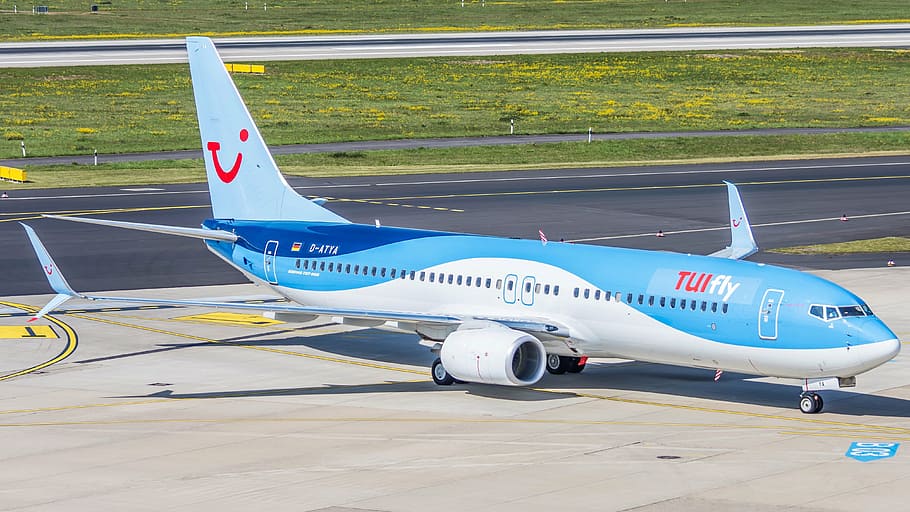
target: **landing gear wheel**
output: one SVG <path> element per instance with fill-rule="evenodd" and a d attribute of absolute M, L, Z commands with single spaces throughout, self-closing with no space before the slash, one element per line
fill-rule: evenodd
<path fill-rule="evenodd" d="M 548 354 L 546 360 L 546 368 L 549 373 L 557 375 L 566 373 L 570 367 L 569 357 L 565 357 L 554 354 Z"/>
<path fill-rule="evenodd" d="M 581 373 L 584 369 L 586 365 L 587 357 L 571 357 L 567 370 L 568 373 Z"/>
<path fill-rule="evenodd" d="M 455 380 L 445 369 L 441 361 L 438 357 L 432 364 L 431 375 L 435 384 L 443 386 L 447 386 L 453 384 Z"/>
<path fill-rule="evenodd" d="M 803 393 L 800 397 L 799 405 L 801 412 L 808 414 L 814 414 L 822 411 L 824 403 L 820 395 L 816 393 Z"/>

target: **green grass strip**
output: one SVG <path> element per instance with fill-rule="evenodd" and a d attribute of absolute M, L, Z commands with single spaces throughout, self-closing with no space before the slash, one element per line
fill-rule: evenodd
<path fill-rule="evenodd" d="M 802 255 L 834 255 L 868 253 L 881 253 L 910 252 L 910 238 L 904 237 L 884 237 L 886 238 L 868 239 L 837 243 L 801 246 L 772 249 L 768 252 Z"/>
<path fill-rule="evenodd" d="M 910 132 L 889 133 L 849 133 L 817 135 L 758 136 L 671 138 L 544 144 L 347 152 L 316 154 L 278 155 L 275 159 L 285 174 L 315 177 L 521 170 L 661 164 L 742 161 L 776 158 L 842 157 L 864 155 L 907 153 L 910 143 Z M 205 181 L 201 160 L 134 162 L 98 165 L 27 166 L 29 184 L 3 183 L 0 188 L 9 190 L 35 188 L 132 185 L 197 182 Z"/>
<path fill-rule="evenodd" d="M 234 78 L 268 143 L 278 144 L 411 138 L 508 135 L 510 120 L 514 120 L 517 134 L 586 133 L 590 126 L 597 133 L 637 131 L 734 130 L 750 128 L 890 126 L 910 124 L 910 52 L 851 49 L 816 49 L 791 51 L 690 52 L 521 56 L 278 62 L 266 64 L 266 75 L 235 74 Z M 151 65 L 65 68 L 0 69 L 0 159 L 20 156 L 20 143 L 25 142 L 29 156 L 86 154 L 198 148 L 200 143 L 187 65 Z"/>

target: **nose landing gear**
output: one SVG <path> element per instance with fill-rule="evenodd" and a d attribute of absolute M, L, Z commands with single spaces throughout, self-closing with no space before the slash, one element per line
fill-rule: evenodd
<path fill-rule="evenodd" d="M 808 414 L 814 414 L 822 411 L 824 404 L 822 397 L 818 393 L 804 392 L 800 396 L 799 405 L 801 412 Z"/>

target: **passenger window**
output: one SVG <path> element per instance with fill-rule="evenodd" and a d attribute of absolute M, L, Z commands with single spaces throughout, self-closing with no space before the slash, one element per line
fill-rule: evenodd
<path fill-rule="evenodd" d="M 331 261 L 328 265 L 328 270 L 329 272 L 333 272 L 334 270 L 334 263 L 332 262 Z"/>
<path fill-rule="evenodd" d="M 595 290 L 594 294 L 594 298 L 595 300 L 599 300 L 601 295 L 601 291 L 599 290 Z"/>
<path fill-rule="evenodd" d="M 666 306 L 666 297 L 662 297 L 664 296 L 660 297 L 659 304 L 662 308 Z"/>
<path fill-rule="evenodd" d="M 686 299 L 680 299 L 679 303 L 680 305 L 680 309 L 682 310 L 686 309 L 687 301 Z"/>
<path fill-rule="evenodd" d="M 359 265 L 355 265 L 353 271 L 354 274 L 359 274 L 360 267 Z"/>
<path fill-rule="evenodd" d="M 628 304 L 632 304 L 633 302 L 633 295 L 632 293 L 628 293 L 626 299 L 626 301 Z"/>
<path fill-rule="evenodd" d="M 496 282 L 496 289 L 498 290 L 502 289 L 502 279 L 498 279 Z"/>
<path fill-rule="evenodd" d="M 301 265 L 301 260 L 299 259 L 297 259 L 295 263 L 296 268 L 298 268 L 299 269 Z"/>
<path fill-rule="evenodd" d="M 309 267 L 309 262 L 308 260 L 304 260 L 303 264 L 303 268 L 306 269 L 310 268 Z"/>
<path fill-rule="evenodd" d="M 462 285 L 463 281 L 463 277 L 462 275 L 458 275 L 457 278 L 457 285 Z"/>
<path fill-rule="evenodd" d="M 690 309 L 693 311 L 695 311 L 697 307 L 697 301 L 694 299 L 692 299 L 690 305 Z"/>
<path fill-rule="evenodd" d="M 416 275 L 416 271 L 411 271 L 409 275 L 409 279 L 412 280 L 414 280 Z"/>
<path fill-rule="evenodd" d="M 323 271 L 325 270 L 326 266 L 326 262 L 322 261 L 320 265 L 320 270 Z"/>
<path fill-rule="evenodd" d="M 346 264 L 345 267 L 345 273 L 351 274 L 351 266 L 350 264 Z"/>
<path fill-rule="evenodd" d="M 375 267 L 371 267 L 371 274 L 372 276 L 376 276 L 377 272 L 377 267 L 373 266 Z"/>
<path fill-rule="evenodd" d="M 573 291 L 573 296 L 578 299 L 580 290 L 577 286 Z"/>
<path fill-rule="evenodd" d="M 482 283 L 482 278 L 478 276 L 475 280 L 475 286 L 477 287 L 481 287 Z"/>
<path fill-rule="evenodd" d="M 644 300 L 644 296 L 641 294 L 639 294 L 638 297 L 638 304 L 641 305 L 643 304 Z"/>
<path fill-rule="evenodd" d="M 510 280 L 507 284 L 507 290 L 509 291 L 513 290 L 515 282 Z"/>
<path fill-rule="evenodd" d="M 711 308 L 712 313 L 716 313 L 717 311 L 717 303 L 715 302 L 713 302 Z"/>
<path fill-rule="evenodd" d="M 445 275 L 444 273 L 440 273 L 438 276 L 438 282 L 442 284 L 442 282 L 443 284 L 445 279 Z"/>
<path fill-rule="evenodd" d="M 616 292 L 614 296 L 616 302 L 622 302 L 622 295 L 620 292 Z"/>
<path fill-rule="evenodd" d="M 340 263 L 338 263 L 336 267 L 336 271 L 337 273 L 341 273 L 342 271 L 342 264 Z"/>
<path fill-rule="evenodd" d="M 539 283 L 538 282 L 535 286 L 535 294 L 540 294 L 541 290 L 541 284 Z"/>
<path fill-rule="evenodd" d="M 385 277 L 386 275 L 386 268 L 384 267 L 383 266 L 380 270 L 380 275 L 381 277 Z"/>
<path fill-rule="evenodd" d="M 448 275 L 447 283 L 451 285 L 452 283 L 453 285 L 453 275 L 451 274 Z"/>
<path fill-rule="evenodd" d="M 675 308 L 676 306 L 676 298 L 671 298 L 669 303 L 669 307 L 671 308 Z"/>
<path fill-rule="evenodd" d="M 425 281 L 426 273 L 427 272 L 422 271 L 421 273 L 420 271 L 419 280 L 421 281 Z"/>
<path fill-rule="evenodd" d="M 584 291 L 584 298 L 587 299 L 590 297 L 590 289 L 587 289 L 587 287 Z"/>
<path fill-rule="evenodd" d="M 728 311 L 728 304 L 726 303 L 724 303 L 722 307 L 722 311 L 725 315 Z"/>
<path fill-rule="evenodd" d="M 485 282 L 485 288 L 490 288 L 491 286 L 492 281 L 491 278 L 487 278 Z M 499 286 L 497 286 L 497 289 L 499 289 Z"/>
<path fill-rule="evenodd" d="M 554 296 L 558 296 L 559 294 L 559 285 L 554 285 L 553 290 L 553 294 Z"/>
<path fill-rule="evenodd" d="M 431 283 L 435 282 L 435 272 L 430 272 L 429 277 L 429 282 L 431 282 Z"/>
<path fill-rule="evenodd" d="M 531 289 L 531 284 L 530 282 L 526 282 L 525 285 L 525 293 L 530 293 Z"/>
<path fill-rule="evenodd" d="M 390 278 L 395 279 L 397 274 L 397 269 L 392 268 L 390 275 Z"/>
<path fill-rule="evenodd" d="M 369 270 L 368 266 L 364 265 L 362 269 L 362 275 L 366 276 L 367 275 Z"/>
<path fill-rule="evenodd" d="M 548 284 L 546 285 L 544 285 L 543 291 L 544 295 L 549 295 L 550 289 L 550 285 Z"/>
<path fill-rule="evenodd" d="M 649 296 L 648 303 L 649 306 L 653 306 L 654 304 L 654 296 Z"/>
<path fill-rule="evenodd" d="M 700 308 L 702 312 L 706 311 L 707 307 L 707 302 L 702 300 Z"/>

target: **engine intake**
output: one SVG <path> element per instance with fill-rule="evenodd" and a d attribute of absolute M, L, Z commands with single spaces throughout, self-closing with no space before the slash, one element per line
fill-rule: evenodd
<path fill-rule="evenodd" d="M 440 352 L 440 357 L 446 371 L 454 378 L 462 381 L 512 386 L 523 386 L 532 385 L 539 381 L 545 372 L 546 352 L 541 342 L 536 338 L 526 333 L 508 328 L 499 324 L 491 323 L 481 327 L 463 326 L 446 337 Z"/>

